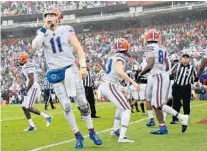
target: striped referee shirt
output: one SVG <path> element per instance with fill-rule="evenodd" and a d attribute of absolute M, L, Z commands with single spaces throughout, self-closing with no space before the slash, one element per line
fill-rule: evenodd
<path fill-rule="evenodd" d="M 45 80 L 43 86 L 43 90 L 46 90 L 51 89 L 49 90 L 53 89 L 53 85 L 47 80 Z"/>
<path fill-rule="evenodd" d="M 173 74 L 175 71 L 175 76 L 174 83 L 180 86 L 186 86 L 194 83 L 194 81 L 196 77 L 196 69 L 193 65 L 187 64 L 186 66 L 181 63 L 178 63 L 174 65 L 172 69 Z"/>
<path fill-rule="evenodd" d="M 89 71 L 88 70 L 88 75 L 83 81 L 84 88 L 85 87 L 94 87 L 95 76 L 93 72 Z"/>

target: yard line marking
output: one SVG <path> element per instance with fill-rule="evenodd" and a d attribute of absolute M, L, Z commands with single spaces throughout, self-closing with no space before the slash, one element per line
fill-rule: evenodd
<path fill-rule="evenodd" d="M 25 119 L 25 117 L 18 117 L 20 118 L 6 119 L 0 121 L 2 122 L 9 121 L 18 120 Z M 112 105 L 111 106 L 107 106 L 95 108 L 98 110 L 105 108 L 111 108 L 116 106 Z M 54 115 L 63 114 L 63 112 L 59 112 L 61 113 L 51 113 L 48 115 Z M 76 112 L 80 110 L 75 109 L 77 110 L 73 110 L 73 112 Z"/>
<path fill-rule="evenodd" d="M 57 143 L 44 146 L 40 147 L 30 150 L 28 151 L 38 151 L 43 149 L 48 148 L 55 146 L 61 145 L 66 143 L 70 143 L 76 140 L 77 139 L 69 139 L 71 140 L 64 141 Z M 130 125 L 136 123 L 138 123 L 147 119 L 149 118 L 143 118 L 129 123 Z M 113 128 L 108 128 L 110 129 L 106 129 L 102 131 L 97 132 L 97 134 L 99 134 L 107 132 L 111 130 Z M 196 105 L 190 108 L 195 108 L 199 106 L 201 106 L 205 104 L 206 106 L 207 103 L 201 103 L 203 104 Z M 86 135 L 82 137 L 87 138 L 90 136 Z"/>

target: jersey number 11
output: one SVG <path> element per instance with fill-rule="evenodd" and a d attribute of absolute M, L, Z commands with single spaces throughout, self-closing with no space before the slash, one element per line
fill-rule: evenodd
<path fill-rule="evenodd" d="M 53 53 L 57 53 L 55 44 L 58 43 L 57 44 L 59 53 L 60 52 L 64 51 L 62 49 L 60 38 L 61 37 L 57 37 L 54 41 L 54 38 L 51 38 L 50 41 Z M 55 43 L 55 42 L 56 42 L 57 43 Z"/>

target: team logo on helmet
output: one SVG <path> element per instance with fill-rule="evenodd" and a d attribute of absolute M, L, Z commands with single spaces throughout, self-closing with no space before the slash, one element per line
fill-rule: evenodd
<path fill-rule="evenodd" d="M 29 57 L 28 53 L 24 52 L 21 52 L 19 55 L 18 60 L 19 58 L 19 63 L 22 65 L 26 63 L 28 61 Z"/>
<path fill-rule="evenodd" d="M 130 45 L 127 40 L 123 38 L 119 38 L 114 44 L 114 49 L 117 51 L 128 51 L 130 49 Z"/>
<path fill-rule="evenodd" d="M 146 41 L 150 42 L 148 41 L 153 41 L 158 42 L 160 37 L 160 36 L 159 32 L 154 29 L 150 29 L 145 35 L 145 36 Z"/>

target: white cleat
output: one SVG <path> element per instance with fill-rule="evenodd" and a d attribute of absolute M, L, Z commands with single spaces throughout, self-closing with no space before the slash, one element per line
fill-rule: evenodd
<path fill-rule="evenodd" d="M 122 137 L 124 138 L 119 138 L 118 141 L 118 143 L 134 143 L 136 141 L 130 140 L 126 137 Z"/>

